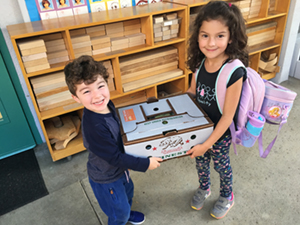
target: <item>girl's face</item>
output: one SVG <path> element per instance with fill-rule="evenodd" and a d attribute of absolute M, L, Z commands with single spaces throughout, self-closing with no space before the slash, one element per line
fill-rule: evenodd
<path fill-rule="evenodd" d="M 201 52 L 205 55 L 207 59 L 219 59 L 223 60 L 225 56 L 225 51 L 227 47 L 228 44 L 231 43 L 230 37 L 230 33 L 228 27 L 223 23 L 218 20 L 211 20 L 209 21 L 203 21 L 202 26 L 200 27 L 198 39 L 199 47 Z"/>
<path fill-rule="evenodd" d="M 108 86 L 106 81 L 99 75 L 98 79 L 94 82 L 90 84 L 85 84 L 84 82 L 78 85 L 76 85 L 77 89 L 76 92 L 77 97 L 72 95 L 73 99 L 79 103 L 83 104 L 84 107 L 96 113 L 105 114 L 110 112 L 107 105 L 110 99 L 110 94 Z"/>

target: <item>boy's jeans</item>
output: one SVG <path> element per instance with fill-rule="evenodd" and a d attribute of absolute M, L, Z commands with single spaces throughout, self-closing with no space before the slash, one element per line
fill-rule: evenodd
<path fill-rule="evenodd" d="M 130 177 L 127 181 L 127 177 L 124 172 L 124 175 L 116 181 L 112 183 L 102 184 L 93 182 L 89 177 L 90 184 L 93 190 L 95 196 L 100 206 L 103 211 L 108 217 L 108 225 L 125 225 L 129 219 L 131 208 L 134 189 L 134 185 Z"/>

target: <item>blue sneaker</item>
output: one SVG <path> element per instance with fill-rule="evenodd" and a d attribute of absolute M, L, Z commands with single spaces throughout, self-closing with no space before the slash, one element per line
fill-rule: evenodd
<path fill-rule="evenodd" d="M 132 224 L 141 224 L 145 221 L 145 217 L 143 213 L 135 211 L 131 211 L 130 214 L 130 216 L 128 222 Z"/>

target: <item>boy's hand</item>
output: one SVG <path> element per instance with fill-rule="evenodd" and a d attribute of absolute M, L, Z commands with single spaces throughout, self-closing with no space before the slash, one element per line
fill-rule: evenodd
<path fill-rule="evenodd" d="M 160 166 L 160 163 L 158 163 L 163 161 L 163 159 L 156 157 L 152 157 L 148 159 L 150 160 L 150 161 L 149 165 L 148 170 L 152 170 L 155 169 Z"/>

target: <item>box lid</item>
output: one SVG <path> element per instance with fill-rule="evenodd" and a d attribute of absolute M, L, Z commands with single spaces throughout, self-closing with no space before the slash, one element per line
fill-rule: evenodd
<path fill-rule="evenodd" d="M 188 94 L 184 94 L 180 95 L 174 96 L 168 98 L 160 99 L 158 101 L 150 103 L 145 102 L 120 108 L 117 109 L 119 114 L 122 126 L 123 132 L 127 136 L 127 141 L 131 141 L 156 135 L 164 134 L 176 130 L 181 130 L 208 124 L 210 124 L 205 115 L 189 96 Z"/>

